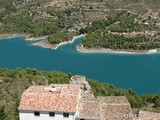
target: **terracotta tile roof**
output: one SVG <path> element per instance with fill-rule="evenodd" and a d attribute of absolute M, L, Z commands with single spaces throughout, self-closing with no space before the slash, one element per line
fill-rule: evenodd
<path fill-rule="evenodd" d="M 80 93 L 80 85 L 76 84 L 55 84 L 47 87 L 45 86 L 32 86 L 27 89 L 22 95 L 22 97 L 20 103 L 19 110 L 32 110 L 53 111 L 57 111 L 62 112 L 60 111 L 67 112 L 76 112 L 76 109 Z"/>
<path fill-rule="evenodd" d="M 79 101 L 78 105 L 78 109 L 77 112 L 78 110 L 76 117 L 77 118 L 85 119 L 100 120 L 100 111 L 99 104 L 97 99 L 89 99 L 81 98 Z"/>
<path fill-rule="evenodd" d="M 130 104 L 127 99 L 123 96 L 108 96 L 104 97 L 100 96 L 99 97 L 92 99 L 80 98 L 78 105 L 78 111 L 76 117 L 77 118 L 85 119 L 100 120 L 130 120 L 124 118 L 123 115 L 127 114 L 131 114 L 132 112 Z M 120 114 L 123 116 L 118 116 Z"/>
<path fill-rule="evenodd" d="M 132 112 L 131 107 L 127 99 L 123 96 L 108 96 L 104 97 L 97 97 L 98 101 L 99 101 L 100 109 L 101 120 L 129 120 L 131 119 L 126 119 L 123 115 L 127 114 L 131 114 Z"/>
<path fill-rule="evenodd" d="M 134 118 L 131 120 L 160 120 L 160 113 L 156 113 L 147 111 L 144 111 L 140 110 L 139 113 L 139 118 Z"/>
<path fill-rule="evenodd" d="M 104 102 L 106 104 L 110 104 L 123 105 L 121 104 L 126 105 L 130 105 L 130 104 L 125 96 L 104 96 L 106 97 L 102 96 L 98 96 L 97 98 L 100 102 Z"/>

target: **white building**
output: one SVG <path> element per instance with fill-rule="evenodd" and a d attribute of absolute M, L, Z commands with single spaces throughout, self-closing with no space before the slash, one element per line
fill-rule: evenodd
<path fill-rule="evenodd" d="M 63 120 L 75 120 L 76 111 L 78 102 L 80 97 L 80 86 L 77 84 L 63 84 L 65 85 L 58 84 L 54 84 L 56 85 L 44 86 L 32 86 L 30 87 L 23 93 L 20 104 L 19 109 L 20 120 Z"/>
<path fill-rule="evenodd" d="M 113 117 L 118 113 L 126 114 L 130 114 L 131 112 L 131 108 L 129 103 L 126 98 L 122 96 L 118 97 L 115 96 L 111 97 L 112 96 L 104 97 L 97 97 L 97 98 L 92 94 L 90 86 L 86 80 L 79 78 L 79 76 L 73 77 L 72 82 L 72 84 L 53 84 L 49 86 L 32 86 L 25 90 L 23 94 L 22 95 L 19 107 L 19 114 L 20 120 L 106 120 L 109 116 L 109 120 L 117 120 L 117 119 Z M 78 84 L 74 83 L 74 82 L 74 78 L 77 83 L 77 77 L 79 81 Z M 120 120 L 125 120 L 123 117 L 122 119 L 118 119 Z"/>

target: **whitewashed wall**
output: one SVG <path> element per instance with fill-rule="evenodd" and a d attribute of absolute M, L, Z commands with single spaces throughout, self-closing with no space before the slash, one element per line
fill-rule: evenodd
<path fill-rule="evenodd" d="M 42 111 L 38 111 L 40 112 L 40 116 L 34 116 L 34 111 L 19 111 L 19 114 L 20 120 L 75 120 L 75 113 L 69 113 L 69 117 L 67 118 L 68 117 L 63 117 L 63 113 L 57 112 L 55 112 L 55 117 L 49 116 L 49 112 Z"/>

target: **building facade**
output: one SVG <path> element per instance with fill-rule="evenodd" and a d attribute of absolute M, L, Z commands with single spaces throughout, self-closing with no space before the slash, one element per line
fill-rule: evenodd
<path fill-rule="evenodd" d="M 75 120 L 75 113 L 71 113 L 67 112 L 69 113 L 61 112 L 47 111 L 37 111 L 39 110 L 35 111 L 31 111 L 27 110 L 28 111 L 22 110 L 19 115 L 20 116 L 20 120 Z"/>

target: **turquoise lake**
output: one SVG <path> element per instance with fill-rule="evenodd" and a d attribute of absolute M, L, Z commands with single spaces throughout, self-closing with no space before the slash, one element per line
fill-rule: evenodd
<path fill-rule="evenodd" d="M 37 46 L 32 46 L 30 42 L 24 40 L 24 37 L 18 37 L 14 38 L 11 38 L 3 40 L 0 40 L 0 68 L 7 68 L 14 69 L 17 67 L 25 68 L 30 67 L 35 68 L 41 70 L 56 70 L 68 73 L 83 75 L 89 78 L 105 83 L 110 83 L 120 88 L 126 89 L 131 88 L 137 93 L 142 94 L 152 93 L 156 93 L 160 92 L 160 53 L 153 54 L 147 55 L 135 55 L 117 54 L 99 53 L 95 53 L 87 54 L 77 52 L 75 46 L 78 44 L 80 44 L 83 38 L 79 38 L 72 44 L 61 46 L 58 50 L 54 50 L 42 48 Z"/>

